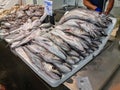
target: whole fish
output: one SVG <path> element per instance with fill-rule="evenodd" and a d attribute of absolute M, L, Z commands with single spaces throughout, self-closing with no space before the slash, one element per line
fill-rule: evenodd
<path fill-rule="evenodd" d="M 8 43 L 10 43 L 10 44 L 16 41 L 21 41 L 24 38 L 27 37 L 28 35 L 30 35 L 31 32 L 28 31 L 20 32 L 19 34 L 12 34 L 12 35 L 11 34 L 10 35 L 4 38 L 5 40 L 8 41 Z M 14 35 L 13 37 L 12 35 Z M 10 37 L 11 36 L 11 37 Z"/>
<path fill-rule="evenodd" d="M 36 29 L 38 30 L 33 30 L 30 35 L 29 35 L 22 40 L 16 45 L 15 46 L 11 45 L 11 48 L 15 48 L 27 43 L 31 40 L 35 38 L 33 37 L 36 37 L 40 35 L 40 29 Z"/>
<path fill-rule="evenodd" d="M 38 44 L 33 44 L 31 45 L 26 45 L 26 49 L 27 47 L 30 51 L 39 56 L 42 58 L 44 58 L 42 59 L 46 61 L 44 62 L 53 63 L 55 62 L 60 63 L 61 62 L 62 64 L 62 60 L 58 57 L 51 53 L 47 50 L 42 47 L 37 45 Z"/>
<path fill-rule="evenodd" d="M 85 36 L 90 35 L 79 27 L 81 26 L 78 27 L 72 26 L 71 26 L 68 24 L 64 25 L 66 24 L 61 24 L 63 25 L 57 25 L 55 28 L 63 31 L 67 33 L 69 33 L 76 36 L 81 37 L 81 35 L 87 35 Z"/>
<path fill-rule="evenodd" d="M 33 64 L 34 64 L 42 71 L 43 71 L 49 76 L 53 79 L 58 80 L 61 78 L 55 73 L 54 74 L 53 66 L 52 65 L 45 62 L 39 57 L 30 52 L 27 48 L 23 47 L 24 50 L 28 56 L 31 60 Z"/>
<path fill-rule="evenodd" d="M 44 70 L 43 66 L 42 61 L 43 63 L 42 58 L 39 57 L 29 51 L 26 47 L 22 47 L 23 49 L 26 53 L 26 56 L 27 54 L 29 58 L 33 64 L 41 70 L 44 71 Z"/>
<path fill-rule="evenodd" d="M 68 33 L 77 37 L 79 37 L 79 38 L 84 40 L 90 44 L 91 44 L 91 39 L 89 33 L 82 30 L 76 27 L 69 26 L 65 25 L 61 24 L 63 25 L 58 25 L 54 28 L 56 28 L 63 31 L 63 32 Z"/>
<path fill-rule="evenodd" d="M 47 38 L 41 37 L 37 37 L 33 39 L 36 41 L 32 41 L 35 43 L 43 47 L 55 55 L 64 60 L 66 60 L 66 56 L 64 51 L 59 47 L 52 42 L 52 41 Z"/>
<path fill-rule="evenodd" d="M 53 65 L 55 65 L 59 71 L 63 73 L 67 73 L 72 71 L 71 68 L 67 67 L 68 66 L 63 64 L 57 63 L 53 63 Z"/>
<path fill-rule="evenodd" d="M 80 9 L 75 9 L 73 10 L 72 10 L 61 18 L 59 22 L 59 24 L 63 24 L 64 22 L 69 20 L 72 19 L 77 19 L 84 20 L 97 25 L 98 26 L 106 28 L 107 26 L 101 19 L 97 17 L 93 14 L 89 13 L 89 14 L 83 11 L 78 10 Z"/>
<path fill-rule="evenodd" d="M 47 39 L 48 38 L 58 46 L 65 51 L 68 52 L 71 50 L 70 46 L 59 37 L 54 35 L 55 34 L 50 33 L 43 36 L 46 37 L 47 35 Z"/>
<path fill-rule="evenodd" d="M 60 37 L 61 38 L 66 42 L 72 47 L 75 49 L 79 50 L 80 51 L 85 51 L 85 50 L 81 43 L 79 39 L 75 37 L 66 35 L 65 33 L 59 30 L 53 30 L 55 31 L 51 32 L 53 34 Z"/>
<path fill-rule="evenodd" d="M 92 14 L 99 18 L 102 18 L 100 19 L 106 23 L 106 24 L 111 23 L 112 23 L 112 20 L 107 16 L 103 14 L 100 14 L 100 13 L 93 10 L 91 10 L 83 8 L 80 8 L 77 10 L 82 11 L 86 13 L 91 14 Z"/>
<path fill-rule="evenodd" d="M 80 57 L 79 56 L 79 54 L 75 51 L 71 49 L 72 50 L 66 53 L 70 56 Z"/>
<path fill-rule="evenodd" d="M 67 58 L 66 62 L 71 65 L 74 65 L 80 61 L 80 58 L 75 56 L 67 56 Z"/>
<path fill-rule="evenodd" d="M 68 22 L 74 22 L 78 24 L 80 29 L 85 30 L 85 31 L 90 33 L 91 35 L 93 32 L 93 34 L 97 34 L 99 37 L 101 34 L 105 34 L 106 35 L 103 29 L 104 28 L 98 27 L 95 25 L 91 23 L 85 21 L 73 19 L 67 21 L 66 20 L 65 25 L 69 25 L 70 27 L 71 23 Z M 96 33 L 94 33 L 94 32 L 95 32 Z M 97 35 L 95 35 L 95 36 L 96 36 Z"/>
<path fill-rule="evenodd" d="M 53 67 L 51 64 L 43 62 L 43 66 L 45 70 L 45 73 L 53 79 L 58 80 L 60 80 L 62 78 L 62 74 L 57 70 L 54 69 L 54 65 Z"/>

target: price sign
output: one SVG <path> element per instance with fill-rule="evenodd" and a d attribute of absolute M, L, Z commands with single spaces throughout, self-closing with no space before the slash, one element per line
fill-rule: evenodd
<path fill-rule="evenodd" d="M 53 1 L 48 0 L 44 0 L 45 13 L 48 13 L 46 14 L 52 16 L 53 11 L 52 13 L 52 11 Z"/>

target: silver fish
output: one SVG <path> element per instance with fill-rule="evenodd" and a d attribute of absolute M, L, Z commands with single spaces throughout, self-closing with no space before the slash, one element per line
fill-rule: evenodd
<path fill-rule="evenodd" d="M 66 62 L 71 65 L 74 65 L 80 61 L 80 58 L 75 56 L 67 56 L 67 58 Z"/>
<path fill-rule="evenodd" d="M 55 34 L 50 33 L 43 36 L 48 38 L 58 46 L 65 51 L 68 52 L 71 50 L 70 46 L 60 38 L 59 37 L 54 35 Z"/>
<path fill-rule="evenodd" d="M 42 71 L 43 71 L 49 76 L 53 79 L 58 80 L 60 79 L 62 75 L 61 74 L 61 73 L 55 70 L 53 70 L 53 67 L 55 67 L 50 64 L 43 61 L 42 58 L 41 58 L 30 52 L 27 48 L 23 47 L 24 50 L 31 60 L 33 64 L 34 64 Z M 59 75 L 58 76 L 58 74 L 59 74 Z"/>
<path fill-rule="evenodd" d="M 77 19 L 84 20 L 97 25 L 103 27 L 107 27 L 105 23 L 99 18 L 97 17 L 93 14 L 89 13 L 89 14 L 83 11 L 78 10 L 80 9 L 75 9 L 73 10 L 72 10 L 67 14 L 62 17 L 59 22 L 59 24 L 62 24 L 66 21 L 72 19 Z"/>
<path fill-rule="evenodd" d="M 60 72 L 65 73 L 67 73 L 71 71 L 71 69 L 70 68 L 63 64 L 58 63 L 54 63 L 54 64 Z"/>
<path fill-rule="evenodd" d="M 61 73 L 56 70 L 52 69 L 55 67 L 51 65 L 51 64 L 43 62 L 43 66 L 44 64 L 43 68 L 45 69 L 45 73 L 53 79 L 57 80 L 61 79 L 62 75 Z"/>
<path fill-rule="evenodd" d="M 49 28 L 53 25 L 50 23 L 44 23 L 39 26 L 41 28 Z"/>
<path fill-rule="evenodd" d="M 14 36 L 10 35 L 9 37 L 8 36 L 4 38 L 6 40 L 8 41 L 11 38 L 11 40 L 8 43 L 12 43 L 16 41 L 21 41 L 23 38 L 27 37 L 31 32 L 27 32 L 27 31 L 23 32 L 22 33 L 16 34 L 17 35 L 13 34 Z M 11 37 L 10 36 L 11 36 Z M 9 37 L 10 37 L 10 38 Z"/>
<path fill-rule="evenodd" d="M 43 65 L 42 62 L 43 62 L 41 58 L 30 52 L 26 47 L 22 47 L 23 49 L 26 53 L 26 56 L 27 54 L 32 63 L 36 66 L 41 70 L 44 71 Z"/>
<path fill-rule="evenodd" d="M 34 38 L 35 41 L 33 42 L 43 47 L 55 55 L 64 60 L 66 60 L 66 56 L 64 51 L 62 49 L 57 46 L 51 41 L 47 38 L 42 37 L 38 37 Z"/>
<path fill-rule="evenodd" d="M 53 34 L 60 37 L 61 38 L 66 42 L 72 47 L 80 51 L 84 51 L 84 48 L 81 43 L 79 39 L 73 36 L 69 36 L 67 35 L 63 32 L 59 30 L 53 30 L 55 31 L 51 32 Z"/>
<path fill-rule="evenodd" d="M 72 50 L 66 53 L 70 56 L 74 56 L 79 57 L 79 55 L 76 51 Z"/>
<path fill-rule="evenodd" d="M 29 35 L 17 44 L 18 45 L 12 46 L 11 44 L 11 48 L 15 48 L 20 46 L 24 44 L 29 42 L 31 40 L 35 38 L 33 37 L 36 37 L 40 35 L 40 30 L 38 28 L 37 30 L 33 30 L 33 33 L 32 31 L 30 35 Z"/>
<path fill-rule="evenodd" d="M 58 63 L 62 62 L 62 60 L 53 54 L 51 53 L 47 50 L 42 47 L 39 46 L 35 44 L 31 44 L 33 45 L 26 45 L 26 46 L 30 51 L 39 56 L 42 58 L 44 58 L 42 59 L 46 61 L 44 62 L 52 63 L 57 62 Z"/>

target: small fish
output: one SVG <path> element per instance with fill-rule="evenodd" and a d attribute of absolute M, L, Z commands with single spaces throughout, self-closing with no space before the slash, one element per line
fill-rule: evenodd
<path fill-rule="evenodd" d="M 53 25 L 50 23 L 44 23 L 39 26 L 41 28 L 49 28 Z"/>

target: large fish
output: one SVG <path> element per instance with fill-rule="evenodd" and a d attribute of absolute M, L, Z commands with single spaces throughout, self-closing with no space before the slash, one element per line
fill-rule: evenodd
<path fill-rule="evenodd" d="M 38 44 L 33 44 L 31 45 L 26 45 L 26 46 L 30 51 L 39 56 L 42 58 L 44 58 L 42 59 L 46 61 L 45 62 L 51 63 L 58 62 L 59 63 L 63 61 L 58 57 L 51 53 L 47 50 L 42 47 L 37 45 Z"/>
<path fill-rule="evenodd" d="M 46 61 L 44 62 L 50 63 L 55 66 L 56 66 L 57 69 L 61 71 L 59 72 L 68 73 L 70 70 L 70 68 L 62 64 L 62 60 L 54 55 L 54 54 L 51 53 L 47 50 L 46 50 L 42 47 L 35 45 L 31 45 L 33 46 L 30 45 L 28 46 L 27 46 L 31 51 L 36 53 L 37 52 L 36 56 L 37 55 L 41 57 L 42 58 L 44 58 L 42 59 Z M 62 69 L 63 68 L 65 69 Z"/>
<path fill-rule="evenodd" d="M 71 26 L 74 24 L 70 23 L 71 22 L 78 23 L 76 24 L 80 27 L 79 28 L 87 32 L 91 35 L 96 37 L 97 36 L 102 36 L 102 35 L 106 36 L 106 34 L 104 30 L 102 29 L 104 28 L 98 27 L 95 25 L 91 23 L 81 20 L 72 19 L 67 21 L 63 24 Z M 97 34 L 97 35 L 96 36 L 96 34 Z"/>
<path fill-rule="evenodd" d="M 61 38 L 66 42 L 73 48 L 80 51 L 85 51 L 84 47 L 82 46 L 81 41 L 77 38 L 73 36 L 69 36 L 67 35 L 62 31 L 59 30 L 55 30 L 51 32 L 53 34 L 60 37 Z"/>
<path fill-rule="evenodd" d="M 35 43 L 43 47 L 55 55 L 64 60 L 66 60 L 66 56 L 64 51 L 59 47 L 52 42 L 52 41 L 47 38 L 41 37 L 37 37 L 33 39 L 36 41 L 32 41 Z"/>
<path fill-rule="evenodd" d="M 68 25 L 61 24 L 63 25 L 58 25 L 54 28 L 61 30 L 66 33 L 68 33 L 75 36 L 80 38 L 86 41 L 90 44 L 91 44 L 91 39 L 89 33 L 84 31 L 85 30 L 81 30 L 80 28 Z"/>
<path fill-rule="evenodd" d="M 44 62 L 41 60 L 43 59 L 37 56 L 31 52 L 25 47 L 22 47 L 26 54 L 26 56 L 27 54 L 29 58 L 33 64 L 34 65 L 39 68 L 39 69 L 43 71 L 44 70 L 42 62 Z"/>
<path fill-rule="evenodd" d="M 11 48 L 15 48 L 27 43 L 31 40 L 35 38 L 33 37 L 36 37 L 40 35 L 40 29 L 36 29 L 38 30 L 33 30 L 30 35 L 29 35 L 22 40 L 16 45 L 11 45 Z"/>
<path fill-rule="evenodd" d="M 48 38 L 58 46 L 65 51 L 68 52 L 71 50 L 70 46 L 59 37 L 54 35 L 55 34 L 50 33 L 43 36 Z"/>
<path fill-rule="evenodd" d="M 23 47 L 24 50 L 28 56 L 31 60 L 34 65 L 35 63 L 35 67 L 36 66 L 41 70 L 39 71 L 43 71 L 49 76 L 53 79 L 58 80 L 61 78 L 58 74 L 55 73 L 55 70 L 53 70 L 53 66 L 52 65 L 45 62 L 39 57 L 32 53 L 25 47 Z"/>
<path fill-rule="evenodd" d="M 103 22 L 101 18 L 95 17 L 97 16 L 91 13 L 87 13 L 83 11 L 78 10 L 80 9 L 75 9 L 73 10 L 72 10 L 66 14 L 60 19 L 59 24 L 62 24 L 66 21 L 72 19 L 77 19 L 84 20 L 97 25 L 98 26 L 106 28 L 107 26 L 105 22 Z"/>

